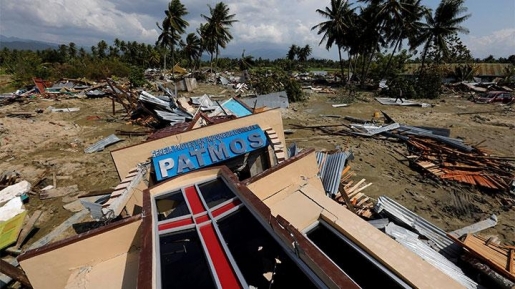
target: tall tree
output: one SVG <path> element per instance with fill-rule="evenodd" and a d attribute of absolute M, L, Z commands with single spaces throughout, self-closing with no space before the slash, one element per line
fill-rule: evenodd
<path fill-rule="evenodd" d="M 311 54 L 312 53 L 312 49 L 309 44 L 306 44 L 305 46 L 299 49 L 298 54 L 298 58 L 300 62 L 305 62 Z"/>
<path fill-rule="evenodd" d="M 106 50 L 108 49 L 108 45 L 105 40 L 102 40 L 98 42 L 97 47 L 98 57 L 101 58 L 105 58 L 106 56 Z"/>
<path fill-rule="evenodd" d="M 386 44 L 388 47 L 393 48 L 387 64 L 382 73 L 381 78 L 384 77 L 389 68 L 394 55 L 399 48 L 399 51 L 402 47 L 403 40 L 407 39 L 408 41 L 410 50 L 413 51 L 417 48 L 416 43 L 416 38 L 421 32 L 422 28 L 422 24 L 421 20 L 427 12 L 427 8 L 421 4 L 421 0 L 393 0 L 381 2 L 378 17 L 382 18 L 382 21 L 385 21 L 385 27 L 384 32 Z"/>
<path fill-rule="evenodd" d="M 182 47 L 184 55 L 185 55 L 188 60 L 188 63 L 190 67 L 195 67 L 198 62 L 199 62 L 200 58 L 202 55 L 202 50 L 201 41 L 199 37 L 194 33 L 189 33 L 186 38 L 186 40 Z"/>
<path fill-rule="evenodd" d="M 355 17 L 355 8 L 351 8 L 351 4 L 345 0 L 331 0 L 331 4 L 330 7 L 325 7 L 325 10 L 317 9 L 316 12 L 327 20 L 312 27 L 312 30 L 317 30 L 318 35 L 322 34 L 322 38 L 319 44 L 326 43 L 325 47 L 328 51 L 335 43 L 338 48 L 340 66 L 342 78 L 343 80 L 344 69 L 341 52 L 342 48 L 346 46 L 347 37 L 353 26 L 353 20 Z"/>
<path fill-rule="evenodd" d="M 449 55 L 449 51 L 447 43 L 447 39 L 451 36 L 458 33 L 468 33 L 468 29 L 460 25 L 471 16 L 470 14 L 462 15 L 467 11 L 467 7 L 464 6 L 464 0 L 442 0 L 433 14 L 429 12 L 425 14 L 426 22 L 422 28 L 422 32 L 419 36 L 416 44 L 424 44 L 424 48 L 422 54 L 422 68 L 423 70 L 427 54 L 432 44 L 437 51 L 444 59 Z"/>
<path fill-rule="evenodd" d="M 68 46 L 68 53 L 70 58 L 72 58 L 72 59 L 77 57 L 77 52 L 78 52 L 76 44 L 74 42 L 70 42 Z"/>
<path fill-rule="evenodd" d="M 289 49 L 287 55 L 287 59 L 291 60 L 292 62 L 296 58 L 299 52 L 299 47 L 297 45 L 293 44 L 292 44 Z"/>
<path fill-rule="evenodd" d="M 183 17 L 188 14 L 188 12 L 184 5 L 178 0 L 171 0 L 168 5 L 168 9 L 164 11 L 166 16 L 163 20 L 160 26 L 159 23 L 155 23 L 161 31 L 161 33 L 158 38 L 156 45 L 160 46 L 164 48 L 170 48 L 172 55 L 172 68 L 174 65 L 174 47 L 179 44 L 182 35 L 189 24 Z M 164 64 L 164 69 L 166 69 L 166 53 L 165 51 Z"/>
<path fill-rule="evenodd" d="M 239 21 L 235 19 L 234 20 L 235 14 L 230 14 L 230 10 L 228 6 L 222 2 L 218 2 L 213 9 L 209 4 L 210 15 L 208 16 L 201 14 L 201 16 L 208 22 L 204 25 L 201 25 L 200 31 L 203 38 L 208 38 L 205 40 L 207 44 L 208 43 L 211 49 L 214 48 L 215 60 L 217 60 L 220 52 L 220 47 L 225 49 L 227 44 L 233 39 L 233 37 L 229 30 L 233 23 Z M 211 64 L 212 62 L 212 52 L 211 53 Z"/>

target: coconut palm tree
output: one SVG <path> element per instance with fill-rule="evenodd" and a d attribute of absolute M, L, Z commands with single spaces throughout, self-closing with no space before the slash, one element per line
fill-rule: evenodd
<path fill-rule="evenodd" d="M 307 45 L 301 48 L 299 48 L 298 53 L 297 55 L 300 62 L 305 62 L 311 54 L 312 53 L 312 49 L 308 43 Z"/>
<path fill-rule="evenodd" d="M 199 60 L 202 55 L 202 50 L 201 41 L 199 37 L 194 33 L 189 33 L 186 38 L 186 42 L 184 43 L 183 44 L 183 52 L 186 57 L 188 60 L 188 65 L 191 67 L 195 67 Z"/>
<path fill-rule="evenodd" d="M 421 0 L 392 0 L 382 4 L 382 11 L 387 14 L 381 16 L 385 19 L 386 23 L 384 31 L 387 44 L 390 48 L 393 48 L 386 66 L 381 76 L 383 78 L 389 68 L 394 55 L 397 50 L 402 48 L 403 40 L 408 39 L 409 47 L 412 51 L 417 48 L 416 41 L 416 37 L 422 32 L 422 22 L 420 21 L 428 11 L 426 7 L 421 4 Z"/>
<path fill-rule="evenodd" d="M 184 33 L 186 28 L 190 24 L 182 18 L 188 14 L 187 10 L 183 4 L 178 0 L 172 0 L 168 5 L 168 10 L 164 11 L 166 16 L 163 20 L 160 26 L 159 23 L 155 23 L 161 31 L 161 33 L 158 38 L 156 45 L 166 48 L 170 48 L 172 55 L 172 66 L 173 68 L 174 56 L 174 47 L 179 44 L 181 39 L 180 35 Z M 166 54 L 165 52 L 164 61 L 164 69 L 166 69 Z"/>
<path fill-rule="evenodd" d="M 325 47 L 328 51 L 335 43 L 338 48 L 339 58 L 342 78 L 343 80 L 344 69 L 341 52 L 342 48 L 346 46 L 346 38 L 353 25 L 353 19 L 355 16 L 355 8 L 351 8 L 351 4 L 345 0 L 331 0 L 331 5 L 324 10 L 318 9 L 316 11 L 319 15 L 327 19 L 327 21 L 322 22 L 312 27 L 312 30 L 317 30 L 318 35 L 323 35 L 319 45 L 325 42 L 326 43 Z"/>
<path fill-rule="evenodd" d="M 430 12 L 425 14 L 426 22 L 422 28 L 422 32 L 419 36 L 415 44 L 425 45 L 422 54 L 422 62 L 421 66 L 423 70 L 429 48 L 433 45 L 437 52 L 445 58 L 450 53 L 447 44 L 447 38 L 459 32 L 462 33 L 468 33 L 469 31 L 464 27 L 460 25 L 471 16 L 470 14 L 462 15 L 467 11 L 467 7 L 464 6 L 464 0 L 442 0 L 433 15 Z"/>
<path fill-rule="evenodd" d="M 287 55 L 287 59 L 291 60 L 292 62 L 297 56 L 299 51 L 299 47 L 297 45 L 293 44 L 292 44 L 289 49 Z"/>
<path fill-rule="evenodd" d="M 207 51 L 211 53 L 211 62 L 212 64 L 213 52 L 215 55 L 215 61 L 217 60 L 220 52 L 220 47 L 225 49 L 227 44 L 233 39 L 233 37 L 229 30 L 229 27 L 238 20 L 234 19 L 235 14 L 230 14 L 230 9 L 224 2 L 218 2 L 213 9 L 209 4 L 210 16 L 200 14 L 207 22 L 206 24 L 202 25 L 200 29 L 202 38 L 203 38 L 207 46 L 205 46 Z"/>

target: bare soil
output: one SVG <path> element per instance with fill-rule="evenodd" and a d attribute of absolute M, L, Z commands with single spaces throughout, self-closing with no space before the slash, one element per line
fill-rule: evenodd
<path fill-rule="evenodd" d="M 499 219 L 499 225 L 483 233 L 496 235 L 508 244 L 515 245 L 515 213 L 513 208 L 507 209 L 502 207 L 495 195 L 488 195 L 473 188 L 441 183 L 426 177 L 411 169 L 395 150 L 405 150 L 405 144 L 384 140 L 328 135 L 316 129 L 297 129 L 291 125 L 335 124 L 342 123 L 342 119 L 320 115 L 350 116 L 371 119 L 375 111 L 383 110 L 398 122 L 403 124 L 451 128 L 451 137 L 460 137 L 470 144 L 481 143 L 497 155 L 515 156 L 514 113 L 498 105 L 479 105 L 458 97 L 444 96 L 439 100 L 425 102 L 433 104 L 433 108 L 383 106 L 374 100 L 372 93 L 361 93 L 357 100 L 348 107 L 334 108 L 330 105 L 346 99 L 337 95 L 312 94 L 306 102 L 291 104 L 290 108 L 283 111 L 284 126 L 296 131 L 286 138 L 288 144 L 295 142 L 302 148 L 314 147 L 319 150 L 340 148 L 353 150 L 355 158 L 351 163 L 352 170 L 357 173 L 356 179 L 366 178 L 372 185 L 364 191 L 369 197 L 389 196 L 446 231 L 451 231 L 496 214 Z M 83 149 L 119 130 L 147 131 L 147 128 L 130 124 L 121 106 L 116 104 L 117 114 L 112 114 L 111 100 L 107 98 L 91 99 L 71 99 L 58 100 L 32 99 L 25 103 L 14 103 L 0 107 L 0 172 L 14 170 L 34 185 L 44 176 L 38 188 L 53 184 L 52 175 L 72 177 L 57 180 L 57 187 L 78 185 L 80 191 L 92 191 L 113 188 L 120 182 L 109 151 L 142 142 L 146 137 L 121 137 L 123 141 L 108 147 L 103 152 L 85 154 Z M 63 199 L 39 200 L 38 195 L 31 195 L 26 206 L 30 212 L 41 208 L 44 212 L 37 225 L 39 229 L 26 244 L 28 245 L 50 232 L 72 214 L 63 208 Z M 199 96 L 206 93 L 230 98 L 232 90 L 208 84 L 200 84 L 199 89 L 184 96 Z M 7 117 L 12 112 L 33 112 L 44 111 L 29 118 Z M 79 107 L 81 111 L 52 113 L 48 106 L 59 108 Z M 60 238 L 76 234 L 81 229 L 76 226 Z M 495 112 L 457 115 L 458 112 L 478 112 L 495 111 Z"/>

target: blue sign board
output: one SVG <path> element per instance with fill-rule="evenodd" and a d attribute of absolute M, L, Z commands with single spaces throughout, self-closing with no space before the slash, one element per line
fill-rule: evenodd
<path fill-rule="evenodd" d="M 237 129 L 211 136 L 192 141 L 163 148 L 152 152 L 152 161 L 155 172 L 158 181 L 224 161 L 267 146 L 267 139 L 262 129 L 257 125 L 254 125 Z"/>

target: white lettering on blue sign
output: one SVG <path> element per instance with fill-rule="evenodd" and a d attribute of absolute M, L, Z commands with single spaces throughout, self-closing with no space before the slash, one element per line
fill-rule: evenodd
<path fill-rule="evenodd" d="M 152 152 L 152 160 L 157 179 L 158 181 L 191 171 L 230 159 L 237 156 L 262 148 L 267 145 L 267 140 L 265 134 L 257 124 L 252 126 L 246 127 L 188 142 L 163 148 Z"/>

